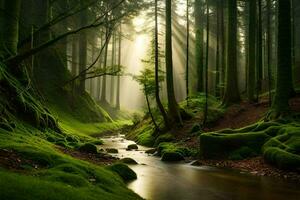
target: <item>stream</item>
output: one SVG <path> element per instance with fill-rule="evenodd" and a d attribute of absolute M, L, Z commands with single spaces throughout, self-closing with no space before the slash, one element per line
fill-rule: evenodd
<path fill-rule="evenodd" d="M 135 142 L 126 140 L 123 134 L 122 135 L 100 138 L 105 142 L 100 148 L 113 148 L 118 149 L 119 154 L 111 154 L 116 157 L 121 158 L 129 157 L 137 161 L 139 165 L 129 165 L 137 173 L 138 179 L 132 182 L 128 183 L 128 187 L 145 199 L 154 200 L 230 200 L 240 199 L 245 200 L 284 200 L 300 200 L 300 185 L 280 179 L 275 179 L 267 177 L 259 177 L 239 172 L 239 171 L 215 168 L 211 167 L 196 167 L 184 162 L 176 163 L 168 163 L 160 161 L 159 157 L 152 156 L 145 153 L 146 147 L 140 146 L 138 151 L 126 151 L 127 146 Z"/>

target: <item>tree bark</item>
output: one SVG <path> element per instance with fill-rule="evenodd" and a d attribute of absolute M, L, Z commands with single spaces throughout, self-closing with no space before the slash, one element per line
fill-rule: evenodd
<path fill-rule="evenodd" d="M 203 84 L 203 71 L 204 67 L 203 50 L 203 35 L 204 37 L 203 28 L 204 25 L 203 20 L 204 16 L 203 11 L 203 5 L 202 0 L 195 0 L 195 6 L 194 4 L 195 10 L 195 21 L 196 37 L 195 59 L 197 60 L 195 60 L 198 78 L 197 81 L 197 92 L 203 92 L 204 87 Z"/>
<path fill-rule="evenodd" d="M 166 6 L 166 29 L 165 42 L 166 42 L 165 46 L 166 74 L 167 84 L 168 110 L 168 114 L 171 121 L 181 121 L 181 118 L 177 102 L 175 96 L 173 74 L 173 66 L 172 45 L 172 1 L 170 0 L 165 0 Z"/>
<path fill-rule="evenodd" d="M 228 19 L 227 50 L 227 66 L 226 75 L 225 92 L 223 102 L 226 106 L 231 104 L 240 102 L 240 97 L 238 85 L 237 66 L 237 0 L 229 0 L 227 1 L 228 7 Z"/>

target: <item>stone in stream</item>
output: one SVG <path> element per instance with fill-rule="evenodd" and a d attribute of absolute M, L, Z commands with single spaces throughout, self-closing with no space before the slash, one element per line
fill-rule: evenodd
<path fill-rule="evenodd" d="M 118 161 L 125 164 L 129 164 L 133 165 L 138 164 L 134 159 L 130 158 L 124 158 Z"/>
<path fill-rule="evenodd" d="M 151 148 L 153 149 L 146 150 L 145 153 L 150 154 L 154 154 L 156 152 L 156 148 Z"/>
<path fill-rule="evenodd" d="M 164 161 L 173 161 L 171 162 L 176 161 L 180 161 L 184 160 L 184 158 L 180 153 L 176 152 L 167 152 L 163 153 L 161 160 Z"/>
<path fill-rule="evenodd" d="M 114 153 L 114 154 L 118 153 L 118 150 L 114 148 L 107 148 L 106 151 L 108 153 Z"/>
<path fill-rule="evenodd" d="M 138 148 L 139 147 L 135 144 L 130 144 L 132 145 L 128 145 L 127 150 L 137 150 Z"/>

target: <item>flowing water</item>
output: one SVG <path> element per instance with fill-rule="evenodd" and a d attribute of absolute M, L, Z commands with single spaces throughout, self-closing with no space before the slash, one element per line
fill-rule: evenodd
<path fill-rule="evenodd" d="M 140 165 L 133 165 L 129 166 L 138 174 L 138 179 L 128 184 L 128 187 L 145 199 L 156 200 L 229 200 L 233 200 L 237 199 L 242 200 L 300 200 L 300 185 L 282 180 L 274 179 L 266 177 L 260 177 L 244 174 L 238 171 L 220 169 L 209 167 L 195 167 L 185 163 L 168 163 L 160 161 L 160 158 L 149 155 L 145 153 L 146 147 L 140 146 L 138 151 L 126 151 L 126 147 L 134 142 L 125 139 L 123 135 L 101 138 L 106 143 L 100 148 L 115 148 L 119 150 L 119 153 L 114 155 L 120 158 L 130 157 L 137 161 Z"/>

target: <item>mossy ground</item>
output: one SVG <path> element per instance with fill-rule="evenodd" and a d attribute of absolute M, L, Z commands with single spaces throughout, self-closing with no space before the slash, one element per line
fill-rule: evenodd
<path fill-rule="evenodd" d="M 258 155 L 264 155 L 265 160 L 283 169 L 291 169 L 296 170 L 300 168 L 300 121 L 296 118 L 291 120 L 280 120 L 277 122 L 261 122 L 239 129 L 231 130 L 233 129 L 226 129 L 221 131 L 201 134 L 200 139 L 200 143 L 201 155 L 205 158 L 219 158 L 242 159 Z"/>
<path fill-rule="evenodd" d="M 55 133 L 51 130 L 41 131 L 29 125 L 19 122 L 13 132 L 0 129 L 0 149 L 8 149 L 14 152 L 18 155 L 20 160 L 30 160 L 29 164 L 19 166 L 18 169 L 9 170 L 0 164 L 0 193 L 1 199 L 69 199 L 140 199 L 137 195 L 127 189 L 122 179 L 108 168 L 97 166 L 87 162 L 79 160 L 64 154 L 56 148 L 55 140 L 61 140 L 70 148 L 75 148 L 73 144 L 79 144 L 92 141 L 89 136 L 73 135 L 74 140 L 72 141 L 69 134 L 61 133 Z M 53 140 L 49 142 L 49 135 Z"/>

